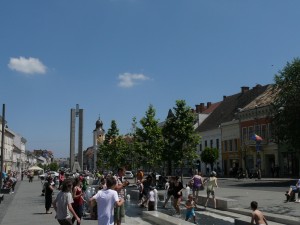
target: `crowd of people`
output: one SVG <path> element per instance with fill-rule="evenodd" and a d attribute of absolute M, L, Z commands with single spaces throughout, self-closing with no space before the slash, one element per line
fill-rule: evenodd
<path fill-rule="evenodd" d="M 66 225 L 75 224 L 80 225 L 85 210 L 91 214 L 91 218 L 98 219 L 98 225 L 121 225 L 122 220 L 125 216 L 125 209 L 124 204 L 127 197 L 125 188 L 130 184 L 125 177 L 125 168 L 119 168 L 116 174 L 108 173 L 104 175 L 98 172 L 95 173 L 94 178 L 99 180 L 99 188 L 92 194 L 86 194 L 88 184 L 85 176 L 77 172 L 71 178 L 66 176 L 65 171 L 60 171 L 56 182 L 49 172 L 43 185 L 43 194 L 45 197 L 45 214 L 52 214 L 51 209 L 52 205 L 56 213 L 56 218 L 59 224 Z M 188 182 L 185 188 L 179 177 L 180 176 L 171 176 L 164 182 L 165 196 L 165 200 L 162 207 L 166 208 L 168 202 L 173 198 L 172 205 L 175 212 L 174 217 L 181 217 L 181 210 L 180 206 L 188 186 L 193 193 L 185 195 L 186 200 L 183 206 L 186 208 L 185 213 L 185 220 L 192 219 L 195 224 L 197 220 L 195 211 L 197 208 L 198 197 L 200 191 L 206 191 L 207 198 L 205 202 L 204 207 L 206 208 L 211 198 L 212 200 L 212 207 L 216 209 L 216 189 L 218 185 L 217 173 L 213 170 L 208 177 L 203 177 L 200 171 L 194 174 Z M 139 169 L 136 175 L 136 184 L 139 194 L 138 201 L 138 205 L 143 208 L 147 208 L 147 210 L 152 211 L 157 209 L 157 188 L 160 184 L 160 176 L 158 180 L 154 174 L 150 174 L 145 176 L 143 171 Z M 268 224 L 262 212 L 258 210 L 258 203 L 254 201 L 250 205 L 252 210 L 251 223 L 262 224 Z M 2 188 L 10 188 L 14 193 L 14 188 L 17 182 L 17 174 L 12 172 L 5 177 L 5 181 Z M 295 185 L 290 186 L 286 194 L 288 199 L 300 192 L 300 178 Z M 21 174 L 21 180 L 26 175 L 31 183 L 34 176 L 31 170 Z M 60 192 L 53 198 L 55 188 Z"/>

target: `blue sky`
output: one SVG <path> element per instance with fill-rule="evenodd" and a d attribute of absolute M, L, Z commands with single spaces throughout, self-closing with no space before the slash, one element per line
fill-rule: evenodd
<path fill-rule="evenodd" d="M 34 0 L 18 1 L 0 1 L 0 104 L 6 104 L 6 118 L 9 128 L 27 138 L 27 150 L 40 149 L 54 150 L 55 157 L 69 156 L 70 109 L 79 104 L 84 111 L 84 149 L 92 145 L 92 132 L 99 114 L 106 130 L 110 127 L 111 120 L 115 119 L 122 135 L 129 132 L 134 115 L 139 121 L 144 115 L 150 103 L 154 105 L 159 120 L 163 122 L 169 109 L 175 106 L 175 100 L 184 99 L 191 108 L 202 102 L 216 102 L 222 100 L 222 95 L 231 95 L 239 92 L 242 85 L 252 87 L 258 84 L 266 84 L 273 83 L 274 75 L 288 62 L 299 56 L 300 49 L 299 0 L 282 1 L 276 0 L 234 0 L 230 1 L 218 0 L 88 0 L 51 0 L 46 1 Z"/>

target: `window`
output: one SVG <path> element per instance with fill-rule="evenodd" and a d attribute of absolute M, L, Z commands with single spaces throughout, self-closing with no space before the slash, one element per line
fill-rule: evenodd
<path fill-rule="evenodd" d="M 260 125 L 255 125 L 255 134 L 256 134 L 260 136 L 261 134 L 260 129 Z"/>
<path fill-rule="evenodd" d="M 250 126 L 248 129 L 248 140 L 252 140 L 251 139 L 254 133 L 253 128 L 253 126 Z"/>
<path fill-rule="evenodd" d="M 242 130 L 242 140 L 245 141 L 248 139 L 247 136 L 247 127 L 243 127 Z"/>
<path fill-rule="evenodd" d="M 219 151 L 219 139 L 216 139 L 216 147 Z"/>
<path fill-rule="evenodd" d="M 200 151 L 202 151 L 202 143 L 200 143 L 199 148 Z"/>
<path fill-rule="evenodd" d="M 233 144 L 232 140 L 229 140 L 229 151 L 233 151 Z"/>
<path fill-rule="evenodd" d="M 234 151 L 237 151 L 238 149 L 238 140 L 236 139 L 234 139 Z"/>
<path fill-rule="evenodd" d="M 207 147 L 207 140 L 205 140 L 205 147 Z"/>
<path fill-rule="evenodd" d="M 224 151 L 226 152 L 228 150 L 227 147 L 227 141 L 224 141 Z"/>
<path fill-rule="evenodd" d="M 265 140 L 267 137 L 267 126 L 268 125 L 264 124 L 262 125 L 261 126 L 261 137 Z"/>
<path fill-rule="evenodd" d="M 210 140 L 210 148 L 213 148 L 213 140 Z"/>

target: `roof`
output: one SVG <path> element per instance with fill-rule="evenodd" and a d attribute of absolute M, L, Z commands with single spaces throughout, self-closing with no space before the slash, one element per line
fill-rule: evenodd
<path fill-rule="evenodd" d="M 209 114 L 213 112 L 221 103 L 221 100 L 220 102 L 214 103 L 211 104 L 210 107 L 207 108 L 201 113 L 205 114 Z"/>
<path fill-rule="evenodd" d="M 273 104 L 274 99 L 278 93 L 278 91 L 274 89 L 273 85 L 269 85 L 265 92 L 264 92 L 248 104 L 242 109 L 244 111 L 253 109 L 257 107 L 262 107 L 271 105 L 272 102 Z"/>
<path fill-rule="evenodd" d="M 260 85 L 256 85 L 255 87 L 250 90 L 244 92 L 240 92 L 236 94 L 229 96 L 226 97 L 220 104 L 200 125 L 196 130 L 197 132 L 201 132 L 218 128 L 221 123 L 232 121 L 235 117 L 236 112 L 237 114 L 238 108 L 242 108 L 249 104 L 251 102 L 260 95 L 266 91 L 269 85 L 262 86 Z"/>

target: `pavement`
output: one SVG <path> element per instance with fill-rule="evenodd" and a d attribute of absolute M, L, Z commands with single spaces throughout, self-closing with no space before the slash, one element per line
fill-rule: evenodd
<path fill-rule="evenodd" d="M 35 177 L 32 183 L 29 183 L 27 179 L 17 182 L 15 193 L 11 194 L 5 194 L 4 200 L 0 205 L 0 225 L 21 225 L 43 224 L 43 225 L 58 224 L 58 223 L 55 219 L 55 213 L 53 208 L 51 208 L 52 214 L 45 214 L 44 198 L 41 194 L 42 186 L 40 181 Z M 279 217 L 285 216 L 297 219 L 300 221 L 300 203 L 288 202 L 290 203 L 284 203 L 285 197 L 284 192 L 280 191 L 256 190 L 250 187 L 247 189 L 241 189 L 234 187 L 224 188 L 220 187 L 216 189 L 216 196 L 238 200 L 238 206 L 235 210 L 235 213 L 245 214 L 245 213 L 250 212 L 250 201 L 257 201 L 259 205 L 258 208 L 264 212 L 274 214 Z M 151 223 L 147 222 L 142 219 L 142 209 L 137 206 L 133 199 L 127 203 L 125 221 L 124 225 L 150 225 Z M 91 220 L 83 218 L 82 224 L 89 225 L 98 223 L 94 220 Z M 265 182 L 266 178 L 264 181 L 257 181 L 255 185 L 259 185 L 259 182 Z M 283 182 L 283 179 L 278 179 L 277 182 Z M 55 195 L 59 192 L 55 189 Z M 131 187 L 129 188 L 133 189 L 136 187 Z M 205 194 L 204 190 L 201 194 Z M 247 181 L 239 181 L 242 182 L 249 182 Z"/>
<path fill-rule="evenodd" d="M 53 208 L 49 209 L 54 213 L 50 214 L 45 214 L 45 200 L 44 196 L 41 196 L 42 186 L 41 182 L 36 176 L 31 184 L 26 178 L 22 181 L 18 181 L 14 193 L 4 195 L 4 201 L 1 202 L 0 207 L 0 225 L 32 225 L 39 224 L 48 225 L 59 224 L 55 218 L 55 212 Z M 125 221 L 122 225 L 151 225 L 151 223 L 141 220 L 142 211 L 136 204 L 132 207 L 127 207 Z M 97 224 L 97 220 L 91 220 L 87 218 L 83 218 L 81 224 L 88 225 L 93 225 Z M 54 197 L 58 193 L 58 189 L 54 191 Z"/>

